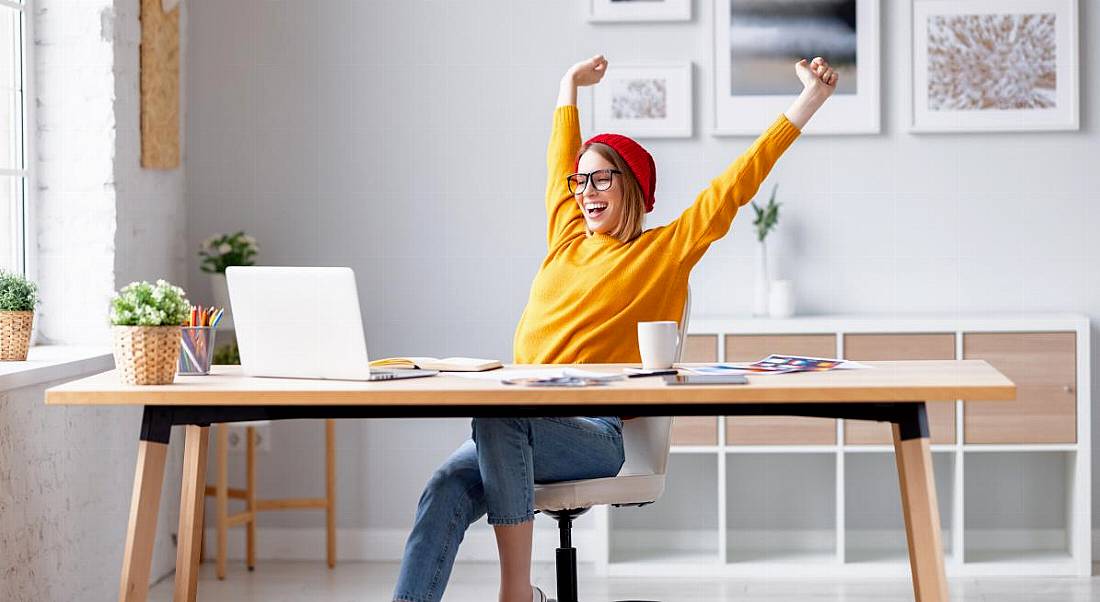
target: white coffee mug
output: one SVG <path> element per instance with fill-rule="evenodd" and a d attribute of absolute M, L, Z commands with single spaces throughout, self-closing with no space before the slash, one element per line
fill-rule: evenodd
<path fill-rule="evenodd" d="M 678 323 L 673 321 L 638 322 L 638 342 L 642 363 L 642 368 L 648 370 L 668 369 L 672 367 L 676 357 L 676 353 L 679 343 Z"/>

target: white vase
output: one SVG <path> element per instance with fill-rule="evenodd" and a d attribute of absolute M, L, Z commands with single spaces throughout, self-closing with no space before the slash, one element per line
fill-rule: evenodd
<path fill-rule="evenodd" d="M 219 324 L 219 328 L 232 328 L 232 321 L 226 277 L 224 273 L 215 273 L 210 275 L 213 303 L 215 307 L 225 307 L 225 312 Z"/>
<path fill-rule="evenodd" d="M 769 286 L 769 315 L 773 318 L 787 318 L 792 316 L 794 312 L 794 295 L 792 282 L 789 280 L 773 280 Z"/>
<path fill-rule="evenodd" d="M 769 285 L 768 264 L 766 246 L 764 241 L 758 242 L 758 261 L 755 276 L 754 295 L 753 316 L 767 316 L 769 313 Z"/>

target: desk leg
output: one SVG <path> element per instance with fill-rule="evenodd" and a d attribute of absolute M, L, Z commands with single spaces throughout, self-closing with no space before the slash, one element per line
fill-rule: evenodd
<path fill-rule="evenodd" d="M 124 602 L 144 602 L 147 598 L 154 541 L 168 445 L 160 442 L 141 440 L 139 444 L 127 534 L 124 552 L 119 601 Z"/>
<path fill-rule="evenodd" d="M 219 580 L 224 580 L 226 576 L 228 525 L 228 457 L 229 435 L 228 426 L 225 422 L 214 425 L 216 441 L 217 466 L 215 510 L 216 514 L 216 575 Z"/>
<path fill-rule="evenodd" d="M 197 582 L 199 566 L 199 549 L 202 544 L 201 530 L 205 500 L 205 489 L 209 428 L 195 425 L 186 425 L 186 432 L 180 508 L 178 548 L 177 552 L 174 601 L 179 602 L 195 602 L 197 595 Z"/>
<path fill-rule="evenodd" d="M 940 532 L 941 526 L 935 487 L 924 403 L 919 405 L 911 421 L 893 425 L 893 436 L 903 512 L 905 521 L 909 555 L 915 598 L 918 602 L 947 602 L 948 594 Z"/>
<path fill-rule="evenodd" d="M 326 419 L 325 424 L 326 458 L 326 504 L 325 508 L 326 514 L 326 548 L 327 564 L 330 569 L 335 567 L 336 561 L 335 505 L 336 474 L 335 467 L 335 419 Z"/>

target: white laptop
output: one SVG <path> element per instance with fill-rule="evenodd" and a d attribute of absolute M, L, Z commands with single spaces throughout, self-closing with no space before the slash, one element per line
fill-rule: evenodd
<path fill-rule="evenodd" d="M 431 376 L 439 373 L 434 370 L 394 370 L 370 369 L 354 273 L 348 267 L 288 267 L 232 266 L 225 271 L 243 373 L 250 376 L 356 380 L 383 380 Z"/>

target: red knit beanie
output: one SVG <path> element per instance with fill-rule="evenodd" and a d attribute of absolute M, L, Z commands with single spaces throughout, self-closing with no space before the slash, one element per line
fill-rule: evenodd
<path fill-rule="evenodd" d="M 623 135 L 605 133 L 597 135 L 584 142 L 584 146 L 594 143 L 602 143 L 614 149 L 627 164 L 640 185 L 644 198 L 646 214 L 651 212 L 655 203 L 654 194 L 656 182 L 656 170 L 653 158 L 642 146 L 632 139 Z M 579 156 L 577 162 L 579 166 Z"/>

